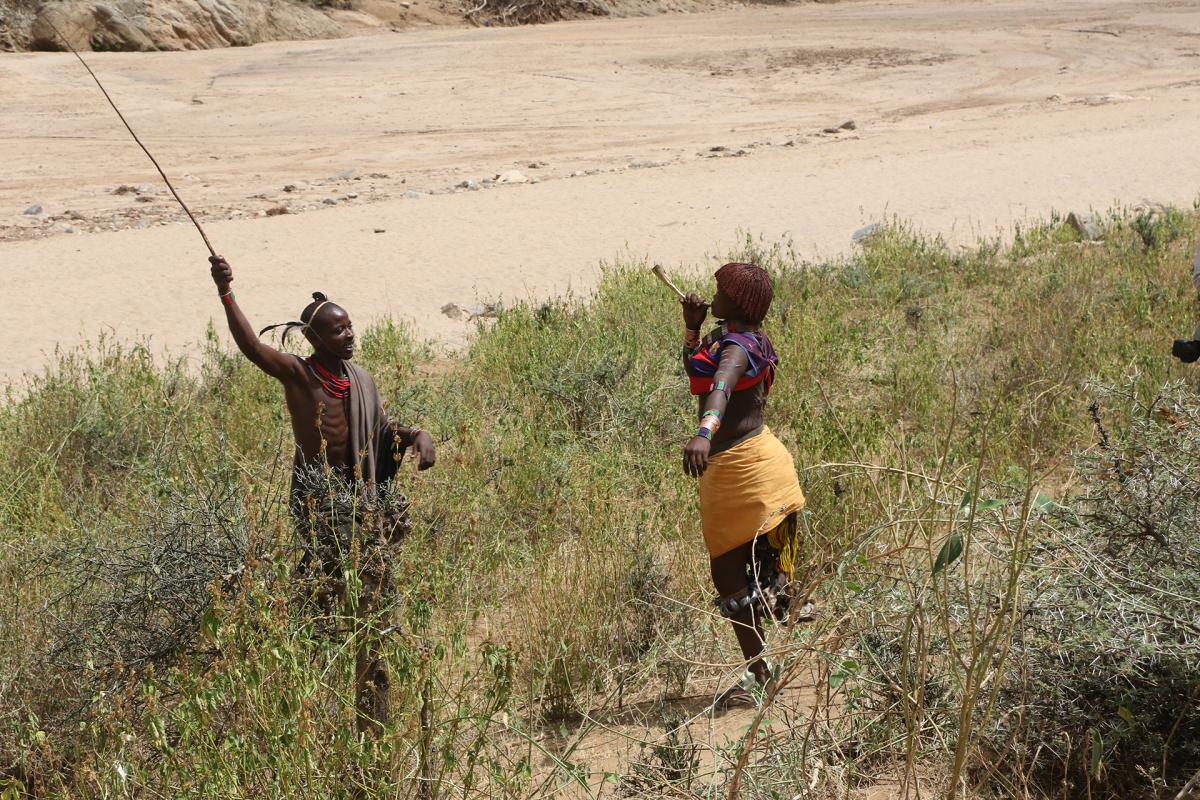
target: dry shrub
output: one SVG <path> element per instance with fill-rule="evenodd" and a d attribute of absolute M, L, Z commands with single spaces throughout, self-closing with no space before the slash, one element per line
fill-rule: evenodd
<path fill-rule="evenodd" d="M 522 615 L 524 654 L 521 662 L 530 666 L 524 681 L 533 689 L 544 717 L 559 721 L 602 705 L 620 705 L 625 695 L 643 697 L 648 686 L 660 687 L 653 693 L 678 694 L 687 682 L 688 666 L 662 652 L 662 643 L 688 641 L 694 633 L 690 608 L 671 597 L 676 587 L 662 555 L 639 536 L 630 550 L 618 550 L 595 542 L 567 541 L 540 562 L 534 582 L 526 588 L 528 593 L 513 602 L 513 610 Z"/>
<path fill-rule="evenodd" d="M 61 674 L 65 685 L 51 696 L 61 712 L 77 717 L 96 692 L 123 672 L 138 674 L 150 666 L 168 663 L 193 643 L 214 590 L 234 590 L 247 552 L 247 531 L 237 484 L 217 478 L 204 486 L 191 486 L 192 491 L 166 490 L 165 497 L 154 501 L 152 512 L 120 531 L 88 532 L 80 543 L 49 553 L 41 580 L 60 588 L 45 608 L 51 636 L 44 666 L 50 674 Z"/>
<path fill-rule="evenodd" d="M 1080 455 L 1079 470 L 1087 489 L 1072 512 L 1060 512 L 1056 535 L 1039 543 L 1024 579 L 1024 602 L 1016 656 L 1005 690 L 1006 713 L 991 737 L 996 756 L 1018 763 L 1022 770 L 1005 769 L 1008 774 L 1025 774 L 1037 789 L 1098 797 L 1172 796 L 1200 766 L 1200 538 L 1200 400 L 1191 388 L 1172 382 L 1147 399 L 1144 385 L 1132 382 L 1117 389 L 1099 387 L 1093 412 L 1101 445 Z"/>
<path fill-rule="evenodd" d="M 607 16 L 612 12 L 604 0 L 479 0 L 478 4 L 463 8 L 467 19 L 483 24 L 516 25 L 542 23 L 591 16 Z"/>

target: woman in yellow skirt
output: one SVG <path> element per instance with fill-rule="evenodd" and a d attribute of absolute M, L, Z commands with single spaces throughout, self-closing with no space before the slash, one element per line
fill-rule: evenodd
<path fill-rule="evenodd" d="M 761 655 L 764 647 L 763 618 L 786 615 L 786 594 L 775 594 L 790 580 L 797 513 L 805 503 L 791 455 L 764 423 L 765 405 L 776 374 L 779 359 L 761 326 L 773 296 L 768 272 L 751 263 L 729 263 L 716 271 L 717 289 L 710 308 L 720 324 L 705 337 L 699 336 L 710 306 L 693 293 L 682 300 L 685 327 L 684 362 L 698 406 L 699 428 L 683 450 L 684 471 L 698 479 L 703 533 L 709 556 L 718 609 L 733 625 L 750 677 L 762 687 L 770 680 L 770 669 Z M 743 687 L 735 686 L 721 696 L 719 704 L 753 700 Z"/>

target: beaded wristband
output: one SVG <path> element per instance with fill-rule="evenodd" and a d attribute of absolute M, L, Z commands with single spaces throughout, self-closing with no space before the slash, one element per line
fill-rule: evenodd
<path fill-rule="evenodd" d="M 219 296 L 224 306 L 231 306 L 233 302 L 233 293 L 231 289 L 225 293 L 220 295 Z"/>

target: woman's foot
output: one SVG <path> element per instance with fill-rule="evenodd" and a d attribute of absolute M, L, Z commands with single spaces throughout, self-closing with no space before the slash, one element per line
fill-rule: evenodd
<path fill-rule="evenodd" d="M 735 684 L 723 692 L 716 700 L 713 705 L 714 711 L 720 713 L 735 709 L 756 709 L 758 704 L 754 693 L 739 684 Z"/>
<path fill-rule="evenodd" d="M 763 669 L 761 675 L 749 670 L 745 671 L 740 681 L 721 693 L 714 702 L 713 707 L 715 711 L 722 712 L 737 708 L 758 708 L 770 687 L 771 677 L 769 670 Z"/>
<path fill-rule="evenodd" d="M 805 600 L 792 614 L 791 618 L 793 622 L 811 622 L 816 620 L 819 612 L 814 603 L 810 600 Z"/>

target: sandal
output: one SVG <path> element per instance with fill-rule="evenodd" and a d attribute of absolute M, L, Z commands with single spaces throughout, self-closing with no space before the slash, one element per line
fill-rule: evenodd
<path fill-rule="evenodd" d="M 771 684 L 771 678 L 765 683 L 759 683 L 757 677 L 751 672 L 747 670 L 743 675 L 741 680 L 720 694 L 713 703 L 712 708 L 716 711 L 726 711 L 736 708 L 745 708 L 749 709 L 758 708 Z"/>
<path fill-rule="evenodd" d="M 739 684 L 735 684 L 719 695 L 712 705 L 713 710 L 717 712 L 724 712 L 734 709 L 752 709 L 757 708 L 758 703 L 753 693 Z"/>

